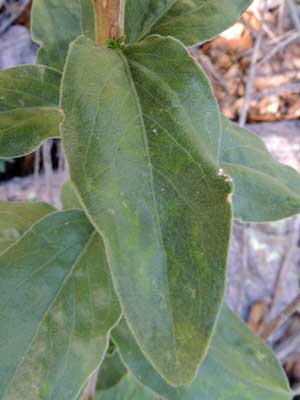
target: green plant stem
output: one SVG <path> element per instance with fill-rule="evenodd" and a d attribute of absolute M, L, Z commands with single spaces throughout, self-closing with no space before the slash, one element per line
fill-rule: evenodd
<path fill-rule="evenodd" d="M 124 0 L 94 0 L 94 4 L 96 25 L 96 38 L 97 42 L 101 47 L 105 47 L 105 44 L 107 40 L 116 38 L 123 35 L 124 27 Z"/>

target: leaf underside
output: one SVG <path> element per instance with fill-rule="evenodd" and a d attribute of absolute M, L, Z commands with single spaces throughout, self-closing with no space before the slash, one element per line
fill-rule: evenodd
<path fill-rule="evenodd" d="M 26 232 L 23 237 L 0 256 L 0 351 L 1 355 L 0 374 L 0 398 L 4 400 L 21 400 L 28 398 L 35 400 L 57 399 L 68 400 L 75 398 L 89 376 L 96 368 L 106 352 L 110 330 L 116 323 L 120 316 L 119 306 L 112 288 L 110 274 L 108 270 L 103 246 L 100 238 L 86 218 L 81 210 L 52 213 Z"/>
<path fill-rule="evenodd" d="M 129 369 L 141 383 L 151 389 L 158 395 L 167 400 L 256 400 L 268 399 L 277 400 L 292 400 L 292 395 L 285 374 L 272 352 L 248 327 L 224 305 L 207 357 L 199 369 L 198 375 L 190 387 L 182 388 L 175 388 L 169 385 L 162 379 L 148 362 L 136 343 L 124 319 L 112 332 L 112 336 L 119 349 L 122 359 Z"/>

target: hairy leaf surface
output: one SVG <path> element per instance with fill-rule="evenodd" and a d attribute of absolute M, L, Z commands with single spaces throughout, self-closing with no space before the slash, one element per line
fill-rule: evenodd
<path fill-rule="evenodd" d="M 173 385 L 188 384 L 193 378 L 199 364 L 205 355 L 223 296 L 226 271 L 226 261 L 231 221 L 231 212 L 227 197 L 231 189 L 223 177 L 218 175 L 217 160 L 220 129 L 217 105 L 205 76 L 183 46 L 174 39 L 154 36 L 139 44 L 128 48 L 125 55 L 118 51 L 100 48 L 84 37 L 79 38 L 71 48 L 64 76 L 61 106 L 64 112 L 63 140 L 70 167 L 71 178 L 94 225 L 103 237 L 114 281 L 124 313 L 136 338 L 155 367 Z"/>
<path fill-rule="evenodd" d="M 61 74 L 54 70 L 40 65 L 26 65 L 0 71 L 0 158 L 8 158 L 20 156 L 27 154 L 33 151 L 46 139 L 50 137 L 59 137 L 59 132 L 58 126 L 61 121 L 61 115 L 58 108 L 60 80 L 61 80 Z"/>
<path fill-rule="evenodd" d="M 137 2 L 136 0 L 126 0 L 125 26 L 125 30 L 130 42 L 134 42 L 150 34 L 157 33 L 166 36 L 170 35 L 179 39 L 189 46 L 209 40 L 229 27 L 238 19 L 243 11 L 251 4 L 252 0 L 147 0 L 142 0 Z"/>
<path fill-rule="evenodd" d="M 37 58 L 38 62 L 52 67 L 62 71 L 64 66 L 65 60 L 70 42 L 83 33 L 92 38 L 94 38 L 95 33 L 93 0 L 34 0 L 32 12 L 32 36 L 34 41 L 41 46 Z"/>
<path fill-rule="evenodd" d="M 288 217 L 300 213 L 300 175 L 292 168 L 277 162 L 271 155 L 262 140 L 255 134 L 232 123 L 223 116 L 223 132 L 220 156 L 221 164 L 225 171 L 233 178 L 234 186 L 233 205 L 235 217 L 244 221 L 257 222 L 272 221 Z"/>
<path fill-rule="evenodd" d="M 75 399 L 78 393 L 90 374 L 95 370 L 107 349 L 109 331 L 118 320 L 120 315 L 119 306 L 113 291 L 102 242 L 81 210 L 55 213 L 45 218 L 32 227 L 23 237 L 0 256 L 0 359 L 0 398 L 7 400 L 21 400 L 28 398 L 35 400 L 49 400 L 55 398 L 65 400 Z"/>
<path fill-rule="evenodd" d="M 0 253 L 1 253 L 20 238 L 32 225 L 47 215 L 55 211 L 56 210 L 46 203 L 26 203 L 4 202 L 0 202 Z"/>
<path fill-rule="evenodd" d="M 124 320 L 113 330 L 112 335 L 115 342 L 118 346 L 123 360 L 131 371 L 142 383 L 167 400 L 260 400 L 264 399 L 281 400 L 292 400 L 292 395 L 286 377 L 278 362 L 270 349 L 260 341 L 256 335 L 225 306 L 224 306 L 206 359 L 200 368 L 197 377 L 190 387 L 184 388 L 175 388 L 168 385 L 157 373 L 147 361 L 135 341 Z"/>

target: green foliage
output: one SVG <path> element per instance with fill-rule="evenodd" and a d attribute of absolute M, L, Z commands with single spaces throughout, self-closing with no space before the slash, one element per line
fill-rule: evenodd
<path fill-rule="evenodd" d="M 95 22 L 93 0 L 33 0 L 33 38 L 41 47 L 38 56 L 39 66 L 23 66 L 0 72 L 0 157 L 16 157 L 33 151 L 48 137 L 61 137 L 70 168 L 71 180 L 64 185 L 61 196 L 64 211 L 60 212 L 44 204 L 0 204 L 0 400 L 78 400 L 90 376 L 99 368 L 96 399 L 153 400 L 159 397 L 169 400 L 287 400 L 293 397 L 283 372 L 272 353 L 223 303 L 226 275 L 226 267 L 232 217 L 231 194 L 233 187 L 233 212 L 235 217 L 247 221 L 277 220 L 299 212 L 299 175 L 293 170 L 276 162 L 258 137 L 232 124 L 221 116 L 209 82 L 185 46 L 205 41 L 232 24 L 249 4 L 249 0 L 203 1 L 169 0 L 127 1 L 125 11 L 125 36 L 109 40 L 105 49 L 95 43 Z M 110 340 L 114 341 L 116 348 L 109 352 Z"/>
<path fill-rule="evenodd" d="M 207 41 L 223 31 L 235 22 L 244 10 L 251 4 L 252 0 L 162 0 L 141 0 L 137 2 L 136 0 L 126 0 L 126 6 L 125 31 L 128 36 L 130 42 L 138 41 L 151 34 L 159 34 L 165 36 L 172 36 L 178 38 L 186 45 L 191 46 L 201 42 Z"/>
<path fill-rule="evenodd" d="M 127 369 L 121 360 L 119 355 L 116 350 L 111 354 L 107 354 L 105 359 L 102 364 L 99 373 L 99 378 L 96 387 L 97 391 L 102 391 L 107 390 L 120 383 L 121 381 L 127 373 Z"/>
<path fill-rule="evenodd" d="M 281 164 L 272 158 L 265 145 L 259 137 L 245 129 L 243 129 L 223 118 L 223 133 L 220 157 L 221 164 L 224 169 L 233 179 L 235 188 L 233 199 L 233 204 L 235 217 L 244 221 L 256 222 L 271 221 L 281 219 L 296 214 L 300 212 L 300 183 L 299 174 L 292 168 Z"/>
<path fill-rule="evenodd" d="M 69 44 L 81 34 L 85 34 L 94 38 L 94 20 L 92 0 L 34 0 L 32 12 L 32 38 L 40 47 L 37 58 L 38 63 L 50 66 L 62 72 L 64 66 L 65 60 L 68 50 Z"/>
<path fill-rule="evenodd" d="M 119 349 L 122 359 L 129 369 L 138 379 L 142 383 L 167 400 L 209 400 L 213 399 L 232 400 L 258 400 L 262 399 L 283 400 L 291 399 L 291 394 L 287 380 L 282 374 L 282 370 L 273 354 L 228 308 L 224 306 L 206 359 L 201 366 L 191 387 L 175 388 L 169 385 L 163 380 L 149 363 L 137 345 L 129 329 L 124 320 L 113 330 L 112 336 Z"/>
<path fill-rule="evenodd" d="M 59 132 L 58 126 L 61 121 L 61 115 L 58 109 L 59 89 L 61 74 L 44 66 L 39 66 L 25 65 L 0 72 L 0 86 L 1 90 L 0 101 L 0 148 L 1 158 L 18 157 L 29 153 L 35 150 L 46 139 L 50 137 L 59 137 Z"/>
<path fill-rule="evenodd" d="M 74 187 L 71 181 L 66 181 L 63 186 L 60 194 L 61 196 L 61 201 L 63 209 L 65 210 L 82 208 L 74 189 Z"/>
<path fill-rule="evenodd" d="M 98 391 L 95 400 L 155 400 L 153 393 L 148 389 L 142 385 L 129 373 L 119 384 L 112 388 L 108 390 L 102 391 Z"/>
<path fill-rule="evenodd" d="M 55 210 L 50 205 L 43 203 L 29 203 L 0 202 L 0 254 L 11 245 L 21 238 L 21 237 L 28 229 L 42 218 Z"/>
<path fill-rule="evenodd" d="M 215 101 L 206 78 L 182 45 L 173 39 L 153 35 L 142 44 L 127 48 L 124 55 L 118 52 L 100 48 L 84 37 L 80 37 L 71 47 L 63 77 L 61 106 L 65 114 L 62 134 L 72 180 L 93 223 L 103 237 L 110 260 L 110 266 L 123 311 L 137 339 L 152 362 L 165 378 L 174 384 L 187 384 L 191 382 L 201 361 L 204 357 L 224 293 L 227 251 L 231 225 L 231 213 L 227 198 L 230 188 L 224 177 L 219 176 L 216 162 L 218 150 L 217 140 L 221 133 Z M 174 74 L 163 75 L 172 59 L 178 60 Z M 154 62 L 146 55 L 154 52 L 158 55 Z M 176 265 L 181 265 L 176 274 L 171 276 Z M 73 79 L 82 72 L 81 80 Z M 212 138 L 211 129 L 216 133 Z M 207 313 L 212 317 L 206 320 Z M 201 110 L 196 110 L 201 103 Z M 86 178 L 82 179 L 83 170 Z"/>
<path fill-rule="evenodd" d="M 252 0 L 214 0 L 210 1 L 202 0 L 127 0 L 125 14 L 125 34 L 130 42 L 135 42 L 150 34 L 157 33 L 164 35 L 170 35 L 183 40 L 185 44 L 190 45 L 205 41 L 220 33 L 236 21 L 243 11 L 251 4 Z M 62 72 L 68 50 L 69 43 L 82 34 L 93 39 L 95 38 L 93 8 L 92 4 L 94 0 L 34 0 L 32 16 L 32 32 L 33 40 L 41 46 L 38 56 L 38 63 L 54 67 Z"/>
<path fill-rule="evenodd" d="M 120 316 L 120 310 L 111 285 L 111 280 L 101 239 L 94 231 L 81 210 L 52 213 L 34 225 L 17 241 L 3 253 L 0 259 L 1 280 L 0 285 L 1 294 L 0 339 L 1 364 L 0 369 L 0 399 L 49 399 L 53 398 L 66 399 L 74 398 L 90 374 L 98 365 L 105 354 L 108 345 L 109 331 L 116 323 Z M 39 381 L 38 388 L 33 384 Z"/>

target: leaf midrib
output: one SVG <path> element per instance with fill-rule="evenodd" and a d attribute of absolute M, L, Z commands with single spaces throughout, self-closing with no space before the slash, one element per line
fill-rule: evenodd
<path fill-rule="evenodd" d="M 146 76 L 147 75 L 154 76 L 156 81 L 157 79 L 164 88 L 165 88 L 166 92 L 170 93 L 172 97 L 176 99 L 180 105 L 186 118 L 186 122 L 189 126 L 190 129 L 197 138 L 197 133 L 189 115 L 188 112 L 182 103 L 182 101 L 176 92 L 171 88 L 169 84 L 164 81 L 160 76 L 145 66 L 134 60 L 130 60 L 130 63 L 134 64 L 137 68 L 144 72 Z M 172 139 L 175 142 L 179 145 L 184 152 L 188 155 L 192 162 L 193 162 L 198 166 L 204 176 L 203 172 L 202 167 L 199 161 L 195 160 L 189 150 L 185 148 L 182 144 L 179 144 L 177 140 L 171 134 L 171 133 L 164 128 L 164 129 Z M 209 154 L 209 149 L 205 148 L 205 144 L 201 143 L 202 149 L 202 154 Z M 173 118 L 171 113 L 168 114 L 171 120 L 172 119 L 173 123 L 177 125 L 181 128 L 184 128 Z M 216 170 L 217 166 L 213 165 L 212 158 L 207 156 L 206 161 L 210 163 Z M 149 96 L 150 95 L 155 98 L 156 102 L 160 102 L 153 94 L 149 92 Z M 212 141 L 209 143 L 213 145 Z M 153 121 L 156 122 L 158 125 L 158 121 Z M 146 118 L 150 118 L 147 116 L 146 114 Z M 165 108 L 162 104 L 160 105 Z"/>
<path fill-rule="evenodd" d="M 151 186 L 151 191 L 153 199 L 153 203 L 155 215 L 155 219 L 159 240 L 164 257 L 164 264 L 166 264 L 167 254 L 163 240 L 161 227 L 160 223 L 158 210 L 156 197 L 154 188 L 154 184 L 153 169 L 149 146 L 148 140 L 147 133 L 144 120 L 143 111 L 135 85 L 135 84 L 129 64 L 127 57 L 123 53 L 122 51 L 116 51 L 120 58 L 126 74 L 130 88 L 132 89 L 136 104 L 137 109 L 139 116 L 142 128 L 142 133 L 143 135 L 145 148 L 148 160 L 150 180 Z M 168 304 L 169 314 L 171 317 L 172 332 L 173 348 L 173 353 L 175 356 L 175 361 L 177 362 L 176 338 L 176 334 L 173 311 L 171 306 L 170 295 L 170 285 L 169 281 L 168 272 L 164 268 L 165 280 L 167 286 Z"/>

